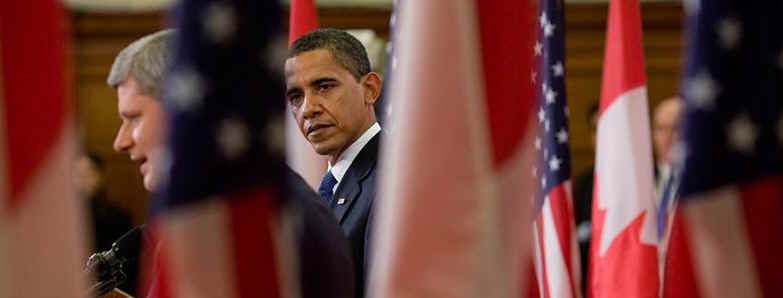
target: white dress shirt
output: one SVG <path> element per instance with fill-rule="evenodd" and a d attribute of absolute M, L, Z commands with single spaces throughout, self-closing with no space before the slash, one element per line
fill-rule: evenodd
<path fill-rule="evenodd" d="M 356 157 L 370 140 L 381 131 L 380 125 L 376 122 L 361 135 L 357 140 L 341 153 L 334 165 L 329 162 L 328 171 L 330 171 L 337 181 L 331 192 L 334 194 L 347 171 Z"/>

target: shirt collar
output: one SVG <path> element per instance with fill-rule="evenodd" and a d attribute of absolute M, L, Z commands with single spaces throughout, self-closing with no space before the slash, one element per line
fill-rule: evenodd
<path fill-rule="evenodd" d="M 665 163 L 660 163 L 659 165 L 658 163 L 659 177 L 664 179 L 660 179 L 663 180 L 667 179 L 671 176 L 672 172 L 671 166 Z"/>
<path fill-rule="evenodd" d="M 333 165 L 329 162 L 329 170 L 339 183 L 343 178 L 348 169 L 351 165 L 353 161 L 366 144 L 376 135 L 381 131 L 380 125 L 376 122 L 368 129 L 338 157 L 337 162 Z"/>

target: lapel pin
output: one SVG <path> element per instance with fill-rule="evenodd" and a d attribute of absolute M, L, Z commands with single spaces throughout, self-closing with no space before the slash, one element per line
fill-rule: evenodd
<path fill-rule="evenodd" d="M 340 205 L 344 204 L 346 200 L 344 199 L 346 198 L 339 198 L 337 202 L 338 205 Z"/>

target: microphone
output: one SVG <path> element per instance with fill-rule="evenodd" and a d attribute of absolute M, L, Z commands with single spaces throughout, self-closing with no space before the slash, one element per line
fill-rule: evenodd
<path fill-rule="evenodd" d="M 128 262 L 135 260 L 141 248 L 143 238 L 147 237 L 145 230 L 145 226 L 141 225 L 134 228 L 119 238 L 114 242 L 109 250 L 92 254 L 88 259 L 83 270 L 84 273 L 93 274 L 97 281 L 89 290 L 92 295 L 99 296 L 107 293 L 127 280 L 127 276 L 123 269 L 123 265 Z"/>

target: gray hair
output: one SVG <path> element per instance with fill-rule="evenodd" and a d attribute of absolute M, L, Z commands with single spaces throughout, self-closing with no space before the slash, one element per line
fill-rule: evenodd
<path fill-rule="evenodd" d="M 107 79 L 108 86 L 116 88 L 130 76 L 134 78 L 138 85 L 139 91 L 155 98 L 159 95 L 160 87 L 162 83 L 163 75 L 171 60 L 172 46 L 175 38 L 176 30 L 172 29 L 167 29 L 143 37 L 135 41 L 122 50 L 115 59 L 112 65 L 110 73 Z"/>

